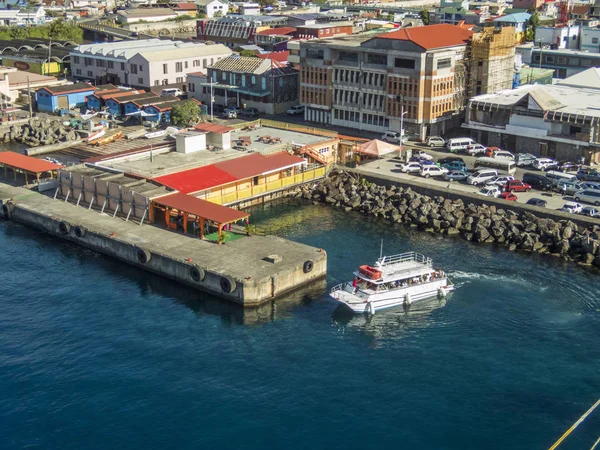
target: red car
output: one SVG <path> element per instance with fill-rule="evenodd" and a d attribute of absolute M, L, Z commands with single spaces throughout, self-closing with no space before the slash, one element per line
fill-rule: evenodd
<path fill-rule="evenodd" d="M 517 192 L 530 192 L 531 190 L 531 186 L 519 180 L 513 180 L 508 182 L 505 186 L 505 191 L 508 191 L 512 193 Z"/>
<path fill-rule="evenodd" d="M 510 192 L 508 192 L 504 191 L 506 192 L 502 192 L 498 198 L 503 199 L 509 201 L 515 201 L 517 200 L 517 196 Z"/>

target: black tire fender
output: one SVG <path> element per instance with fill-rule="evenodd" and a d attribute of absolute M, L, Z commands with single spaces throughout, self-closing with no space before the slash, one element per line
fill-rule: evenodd
<path fill-rule="evenodd" d="M 12 202 L 8 202 L 4 204 L 3 203 L 2 208 L 5 220 L 12 220 L 12 216 L 14 209 L 14 205 Z"/>
<path fill-rule="evenodd" d="M 136 253 L 137 258 L 140 263 L 142 264 L 146 264 L 150 261 L 151 257 L 151 253 L 148 250 L 141 248 L 138 247 Z"/>
<path fill-rule="evenodd" d="M 196 265 L 192 265 L 189 270 L 190 277 L 191 277 L 193 281 L 199 282 L 204 280 L 206 275 L 205 269 Z"/>
<path fill-rule="evenodd" d="M 68 222 L 64 221 L 61 221 L 58 226 L 58 229 L 61 234 L 66 235 L 70 234 L 71 230 L 71 226 Z"/>
<path fill-rule="evenodd" d="M 77 238 L 82 238 L 85 236 L 87 229 L 84 227 L 79 225 L 74 227 L 74 232 Z"/>
<path fill-rule="evenodd" d="M 308 260 L 304 262 L 303 269 L 304 273 L 308 273 L 312 271 L 313 269 L 314 264 L 312 260 Z"/>
<path fill-rule="evenodd" d="M 220 286 L 223 293 L 230 294 L 235 291 L 236 287 L 236 283 L 234 279 L 232 277 L 223 275 L 220 280 Z"/>

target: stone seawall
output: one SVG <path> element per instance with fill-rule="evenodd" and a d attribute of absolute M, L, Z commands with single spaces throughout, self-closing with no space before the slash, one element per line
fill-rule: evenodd
<path fill-rule="evenodd" d="M 527 210 L 513 210 L 514 206 L 502 201 L 488 202 L 483 199 L 465 200 L 462 194 L 456 193 L 450 198 L 440 195 L 425 195 L 416 191 L 412 187 L 400 186 L 390 182 L 386 186 L 374 183 L 357 175 L 335 168 L 328 177 L 313 188 L 305 186 L 290 195 L 334 206 L 349 211 L 357 211 L 367 215 L 418 228 L 426 231 L 451 235 L 459 235 L 464 239 L 480 243 L 494 243 L 512 251 L 519 250 L 553 255 L 585 265 L 600 267 L 600 226 L 597 221 L 581 219 L 540 217 Z"/>

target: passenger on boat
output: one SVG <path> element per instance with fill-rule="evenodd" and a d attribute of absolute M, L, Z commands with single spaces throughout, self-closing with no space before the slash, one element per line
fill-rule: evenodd
<path fill-rule="evenodd" d="M 353 293 L 356 293 L 358 284 L 358 278 L 355 277 L 352 284 L 353 288 Z"/>

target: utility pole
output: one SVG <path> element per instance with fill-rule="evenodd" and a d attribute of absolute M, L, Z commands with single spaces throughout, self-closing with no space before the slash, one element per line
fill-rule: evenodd
<path fill-rule="evenodd" d="M 30 84 L 29 77 L 27 77 L 27 86 L 28 96 L 29 112 L 29 116 L 31 119 L 32 115 L 32 104 L 31 97 Z"/>

